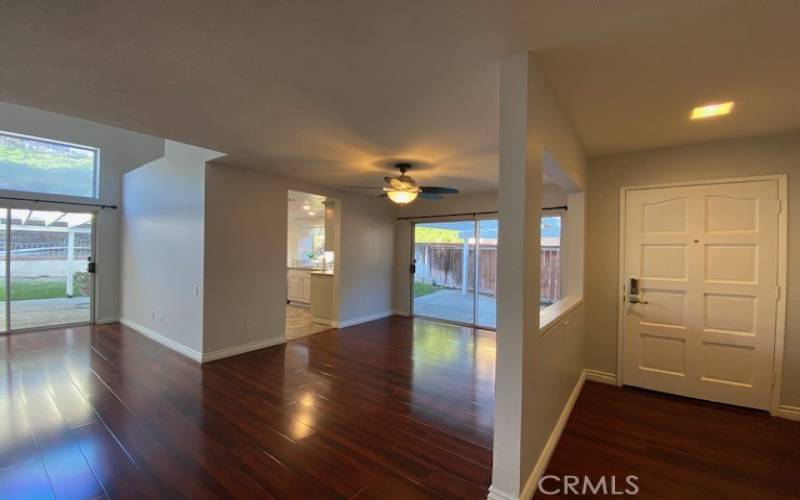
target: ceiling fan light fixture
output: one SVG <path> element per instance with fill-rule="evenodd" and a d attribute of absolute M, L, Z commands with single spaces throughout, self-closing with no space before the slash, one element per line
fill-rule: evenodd
<path fill-rule="evenodd" d="M 390 190 L 386 192 L 389 199 L 393 202 L 399 204 L 407 204 L 415 200 L 418 195 L 418 191 L 410 191 Z"/>

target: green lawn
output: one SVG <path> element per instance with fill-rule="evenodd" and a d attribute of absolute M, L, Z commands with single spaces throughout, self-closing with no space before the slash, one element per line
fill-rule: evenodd
<path fill-rule="evenodd" d="M 439 286 L 420 282 L 414 282 L 414 297 L 420 297 L 431 294 L 443 289 L 444 287 Z"/>
<path fill-rule="evenodd" d="M 11 288 L 11 300 L 26 300 L 56 298 L 66 298 L 66 277 L 34 277 L 32 278 L 16 278 L 12 279 Z M 0 301 L 6 301 L 6 292 L 4 284 L 0 280 Z M 81 296 L 78 283 L 74 283 L 74 296 Z"/>

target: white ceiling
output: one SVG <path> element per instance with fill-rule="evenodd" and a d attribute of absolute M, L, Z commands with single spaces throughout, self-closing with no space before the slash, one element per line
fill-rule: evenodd
<path fill-rule="evenodd" d="M 228 153 L 225 161 L 330 185 L 380 185 L 390 158 L 421 159 L 428 166 L 413 175 L 423 184 L 455 186 L 467 192 L 494 189 L 497 179 L 498 108 L 498 59 L 515 51 L 534 50 L 546 75 L 590 155 L 769 132 L 800 127 L 800 29 L 800 2 L 793 0 L 746 1 L 702 0 L 509 1 L 421 0 L 270 1 L 140 0 L 135 2 L 11 0 L 3 3 L 3 28 L 0 33 L 0 99 L 110 124 Z M 691 124 L 686 118 L 692 105 L 721 99 L 737 99 L 736 111 L 729 118 Z"/>

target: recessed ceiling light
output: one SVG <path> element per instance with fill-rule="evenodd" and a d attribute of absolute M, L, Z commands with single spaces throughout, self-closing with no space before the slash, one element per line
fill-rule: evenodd
<path fill-rule="evenodd" d="M 315 214 L 314 212 L 310 211 L 308 213 L 309 216 L 314 216 Z"/>
<path fill-rule="evenodd" d="M 728 101 L 726 102 L 718 103 L 695 107 L 692 111 L 690 116 L 691 120 L 695 120 L 730 114 L 734 106 L 734 101 Z"/>
<path fill-rule="evenodd" d="M 309 210 L 311 209 L 310 205 L 306 204 L 301 207 L 305 210 Z"/>

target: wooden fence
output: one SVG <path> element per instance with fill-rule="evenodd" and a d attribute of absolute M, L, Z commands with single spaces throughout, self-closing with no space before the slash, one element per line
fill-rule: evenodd
<path fill-rule="evenodd" d="M 463 284 L 463 266 L 464 246 L 459 244 L 427 243 L 415 244 L 416 273 L 415 281 L 431 284 L 448 288 L 461 289 Z M 560 249 L 556 247 L 541 247 L 541 271 L 540 282 L 541 299 L 543 303 L 552 303 L 560 299 Z M 497 269 L 497 246 L 484 244 L 480 246 L 479 265 L 479 294 L 496 296 Z M 475 282 L 475 248 L 469 245 L 467 267 L 467 291 L 473 291 Z"/>
<path fill-rule="evenodd" d="M 560 291 L 561 284 L 560 259 L 560 247 L 541 247 L 540 270 L 540 303 L 549 305 L 556 302 L 561 298 Z"/>

